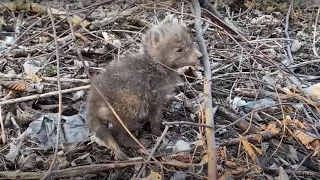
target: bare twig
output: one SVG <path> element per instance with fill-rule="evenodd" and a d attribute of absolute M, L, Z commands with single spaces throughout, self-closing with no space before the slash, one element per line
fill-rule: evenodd
<path fill-rule="evenodd" d="M 318 8 L 318 10 L 314 26 L 313 39 L 312 49 L 315 56 L 318 56 L 318 53 L 315 46 L 316 46 L 317 41 L 316 40 L 316 34 L 318 34 L 317 31 L 318 20 L 320 12 L 320 8 Z"/>
<path fill-rule="evenodd" d="M 24 97 L 20 98 L 12 99 L 8 100 L 0 101 L 0 105 L 4 105 L 17 103 L 22 102 L 44 98 L 58 95 L 59 93 L 59 91 L 54 91 L 56 92 L 51 92 L 42 94 L 38 94 Z M 84 86 L 73 88 L 62 90 L 61 91 L 62 94 L 67 93 L 69 93 L 77 91 L 89 89 L 90 85 L 86 85 L 88 86 Z"/>
<path fill-rule="evenodd" d="M 306 61 L 296 64 L 289 66 L 289 68 L 295 68 L 304 66 L 310 64 L 315 64 L 320 63 L 320 59 L 313 59 L 315 60 L 310 60 Z"/>
<path fill-rule="evenodd" d="M 51 8 L 49 6 L 49 2 L 47 6 L 48 8 L 48 12 L 51 22 L 53 30 L 54 38 L 56 48 L 56 52 L 57 70 L 57 79 L 58 89 L 58 93 L 59 101 L 58 99 L 59 104 L 57 121 L 58 121 L 57 125 L 56 134 L 56 141 L 54 154 L 53 159 L 50 166 L 48 170 L 45 174 L 41 179 L 42 180 L 43 180 L 50 176 L 51 173 L 54 165 L 57 158 L 58 151 L 59 145 L 60 136 L 61 126 L 62 106 L 62 94 L 61 90 L 60 73 L 60 66 L 59 51 L 57 37 L 56 28 L 54 23 L 54 19 L 53 17 Z"/>
<path fill-rule="evenodd" d="M 169 128 L 169 126 L 166 126 L 162 134 L 158 140 L 157 139 L 157 143 L 156 143 L 148 157 L 146 162 L 149 162 L 153 156 L 160 143 L 166 134 Z M 137 179 L 138 180 L 141 176 L 145 168 L 146 168 L 146 164 L 144 164 L 140 171 L 135 179 Z"/>
<path fill-rule="evenodd" d="M 28 77 L 23 77 L 18 75 L 10 74 L 6 74 L 0 73 L 0 78 L 17 79 L 23 79 L 27 80 L 26 79 L 30 80 L 32 78 Z M 64 78 L 60 78 L 60 82 L 76 82 L 89 83 L 89 80 L 87 79 L 80 79 Z M 41 77 L 42 80 L 47 81 L 58 81 L 58 78 L 54 77 Z"/>
<path fill-rule="evenodd" d="M 177 125 L 181 125 L 194 126 L 205 127 L 209 128 L 213 128 L 213 127 L 206 124 L 202 124 L 190 122 L 184 121 L 180 121 L 176 122 L 163 122 L 164 125 L 170 125 L 168 126 Z"/>
<path fill-rule="evenodd" d="M 209 59 L 205 43 L 203 37 L 201 33 L 202 32 L 201 23 L 199 18 L 195 18 L 196 39 L 199 46 L 200 52 L 201 52 L 203 56 L 201 57 L 202 63 L 204 67 L 204 92 L 205 96 L 206 96 L 204 100 L 205 108 L 205 115 L 206 123 L 209 127 L 210 126 L 214 128 L 206 128 L 206 132 L 208 151 L 207 149 L 208 161 L 208 179 L 216 180 L 217 178 L 217 151 L 215 138 L 214 127 L 213 112 L 211 92 L 211 71 Z M 197 17 L 201 17 L 201 9 L 198 0 L 192 0 L 192 1 L 194 8 L 195 14 Z"/>
<path fill-rule="evenodd" d="M 4 129 L 4 118 L 2 116 L 2 109 L 0 104 L 0 120 L 1 130 L 2 132 L 1 133 L 2 143 L 5 144 L 6 144 L 6 137 Z"/>
<path fill-rule="evenodd" d="M 107 164 L 90 164 L 92 165 L 79 166 L 65 169 L 57 170 L 53 170 L 52 172 L 52 176 L 56 178 L 71 177 L 77 176 L 81 176 L 94 173 L 106 171 L 111 169 L 124 168 L 129 166 L 133 166 L 146 163 L 148 162 L 143 162 L 140 161 L 136 162 L 118 162 Z M 0 171 L 0 178 L 7 179 L 38 179 L 44 174 L 41 172 L 21 172 L 13 171 L 15 172 L 5 171 Z M 200 164 L 184 163 L 176 161 L 171 161 L 173 162 L 149 162 L 149 163 L 154 164 L 158 164 L 172 166 L 183 168 L 193 168 L 203 166 L 200 162 Z"/>
<path fill-rule="evenodd" d="M 288 9 L 288 11 L 286 17 L 285 32 L 286 38 L 289 39 L 290 39 L 290 37 L 288 31 L 289 25 L 290 13 L 292 10 L 294 2 L 294 0 L 291 0 L 290 5 Z M 291 45 L 292 45 L 291 41 L 288 41 L 289 43 L 287 47 L 287 51 L 289 60 L 288 62 L 290 63 L 286 65 L 291 65 L 293 63 L 293 59 L 291 51 Z"/>

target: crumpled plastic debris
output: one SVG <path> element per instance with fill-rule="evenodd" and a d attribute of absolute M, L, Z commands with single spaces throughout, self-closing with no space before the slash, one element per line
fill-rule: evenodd
<path fill-rule="evenodd" d="M 0 44 L 0 51 L 4 50 L 9 46 L 13 44 L 15 40 L 14 37 L 10 36 L 6 36 L 4 42 L 3 40 Z"/>
<path fill-rule="evenodd" d="M 273 99 L 269 97 L 267 97 L 254 101 L 248 101 L 244 107 L 248 109 L 253 110 L 266 107 L 269 106 L 275 105 L 277 102 L 273 100 Z"/>
<path fill-rule="evenodd" d="M 86 115 L 85 106 L 81 106 L 79 114 L 71 116 L 61 116 L 62 125 L 60 133 L 60 142 L 73 143 L 81 142 L 89 140 L 89 135 L 90 131 L 87 125 L 86 120 Z M 35 137 L 39 142 L 39 147 L 46 149 L 52 147 L 54 147 L 57 135 L 56 128 L 58 120 L 58 114 L 52 114 L 50 115 L 44 115 L 30 123 L 28 128 L 32 129 L 31 136 Z"/>

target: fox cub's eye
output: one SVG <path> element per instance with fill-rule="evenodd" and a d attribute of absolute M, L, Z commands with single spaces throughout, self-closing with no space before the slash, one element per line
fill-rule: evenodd
<path fill-rule="evenodd" d="M 176 52 L 182 52 L 184 50 L 182 48 L 178 48 L 177 50 L 176 48 Z"/>

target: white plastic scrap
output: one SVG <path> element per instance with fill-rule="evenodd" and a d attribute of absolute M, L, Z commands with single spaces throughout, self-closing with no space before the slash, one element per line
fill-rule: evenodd
<path fill-rule="evenodd" d="M 231 104 L 233 109 L 236 110 L 240 107 L 242 107 L 246 105 L 247 103 L 247 102 L 243 100 L 239 97 L 235 97 L 232 101 L 231 99 Z"/>
<path fill-rule="evenodd" d="M 297 40 L 293 40 L 292 44 L 291 45 L 291 50 L 292 52 L 296 52 L 301 48 L 302 44 L 303 43 L 301 43 Z"/>
<path fill-rule="evenodd" d="M 173 149 L 175 151 L 184 151 L 178 154 L 188 154 L 188 152 L 191 148 L 190 144 L 187 142 L 182 140 L 178 140 L 175 145 Z"/>

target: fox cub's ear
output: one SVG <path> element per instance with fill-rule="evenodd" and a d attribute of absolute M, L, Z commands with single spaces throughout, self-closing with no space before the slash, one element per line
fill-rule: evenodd
<path fill-rule="evenodd" d="M 162 38 L 163 38 L 163 35 L 161 31 L 155 28 L 155 29 L 150 30 L 148 37 L 148 42 L 151 46 L 151 47 L 155 49 L 156 48 L 158 47 L 160 43 Z"/>

